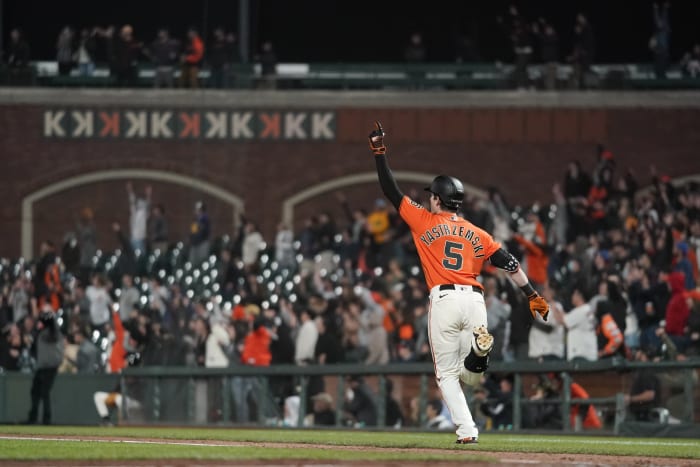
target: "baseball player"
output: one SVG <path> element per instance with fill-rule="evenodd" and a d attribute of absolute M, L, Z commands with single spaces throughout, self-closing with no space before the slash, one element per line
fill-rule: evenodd
<path fill-rule="evenodd" d="M 464 187 L 458 179 L 444 175 L 437 176 L 426 189 L 430 194 L 430 211 L 403 194 L 398 187 L 388 166 L 384 141 L 385 134 L 380 123 L 375 122 L 376 129 L 369 134 L 369 145 L 374 154 L 380 185 L 386 197 L 395 207 L 410 229 L 416 246 L 430 294 L 429 323 L 429 339 L 437 382 L 456 427 L 457 444 L 476 444 L 478 439 L 478 432 L 466 401 L 460 382 L 473 386 L 478 384 L 488 365 L 488 355 L 493 346 L 493 336 L 487 331 L 487 320 L 482 286 L 477 280 L 485 260 L 489 260 L 494 266 L 510 273 L 512 279 L 528 297 L 530 310 L 534 318 L 538 313 L 546 320 L 549 310 L 548 304 L 534 289 L 525 273 L 520 269 L 518 261 L 486 232 L 458 215 L 464 196 Z"/>

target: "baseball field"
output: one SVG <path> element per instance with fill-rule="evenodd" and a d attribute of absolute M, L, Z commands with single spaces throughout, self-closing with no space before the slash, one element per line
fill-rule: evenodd
<path fill-rule="evenodd" d="M 437 466 L 467 463 L 471 465 L 491 465 L 498 463 L 521 465 L 638 465 L 681 466 L 700 465 L 700 441 L 689 439 L 653 439 L 604 437 L 483 434 L 478 445 L 454 445 L 454 434 L 447 433 L 328 431 L 280 429 L 259 429 L 140 427 L 0 426 L 0 464 L 4 466 L 21 465 L 295 465 L 379 465 L 402 466 L 425 465 Z"/>

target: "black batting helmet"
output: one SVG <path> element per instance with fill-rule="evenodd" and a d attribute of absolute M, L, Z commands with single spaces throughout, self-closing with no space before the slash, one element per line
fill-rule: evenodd
<path fill-rule="evenodd" d="M 454 177 L 443 175 L 438 175 L 432 182 L 430 186 L 425 188 L 425 190 L 438 196 L 443 206 L 448 209 L 455 210 L 459 209 L 462 204 L 464 196 L 464 188 L 461 181 Z"/>

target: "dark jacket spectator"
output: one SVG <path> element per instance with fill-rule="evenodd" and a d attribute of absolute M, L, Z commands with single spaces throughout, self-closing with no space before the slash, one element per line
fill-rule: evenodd
<path fill-rule="evenodd" d="M 171 38 L 167 30 L 161 29 L 158 33 L 157 39 L 152 42 L 148 49 L 148 54 L 156 68 L 161 66 L 170 67 L 174 66 L 177 62 L 179 48 L 179 44 L 177 40 Z"/>
<path fill-rule="evenodd" d="M 660 382 L 654 371 L 646 370 L 639 370 L 635 375 L 629 394 L 625 394 L 625 401 L 634 420 L 639 421 L 651 421 L 651 409 L 659 406 L 661 398 L 660 389 Z M 637 351 L 636 360 L 643 362 L 648 362 L 653 354 L 652 351 L 641 349 Z"/>
<path fill-rule="evenodd" d="M 31 394 L 31 407 L 28 418 L 28 423 L 33 424 L 37 422 L 40 401 L 43 406 L 43 423 L 47 425 L 51 423 L 52 414 L 50 392 L 52 388 L 58 368 L 61 364 L 63 359 L 64 340 L 54 313 L 50 311 L 43 311 L 38 324 L 39 331 L 34 343 L 36 347 L 36 370 L 32 381 Z"/>
<path fill-rule="evenodd" d="M 30 46 L 19 29 L 16 28 L 11 31 L 9 44 L 7 54 L 7 63 L 10 68 L 24 68 L 29 65 L 30 55 Z"/>
<path fill-rule="evenodd" d="M 346 417 L 346 421 L 352 426 L 358 427 L 373 426 L 377 425 L 377 411 L 375 401 L 369 388 L 362 377 L 354 376 L 349 379 L 349 386 L 346 395 L 346 399 L 343 408 Z"/>

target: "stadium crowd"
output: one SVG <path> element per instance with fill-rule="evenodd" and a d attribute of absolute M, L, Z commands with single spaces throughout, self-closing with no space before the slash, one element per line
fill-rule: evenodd
<path fill-rule="evenodd" d="M 128 183 L 126 201 L 131 206 L 128 227 L 112 226 L 123 247 L 108 254 L 97 247 L 91 209 L 84 208 L 80 222 L 59 248 L 45 240 L 38 258 L 3 259 L 0 265 L 2 293 L 0 307 L 0 369 L 31 372 L 36 364 L 36 341 L 47 315 L 54 316 L 64 337 L 64 356 L 58 372 L 119 372 L 128 365 L 183 365 L 209 367 L 329 364 L 339 363 L 378 364 L 430 361 L 427 331 L 428 298 L 409 231 L 382 199 L 369 210 L 353 205 L 338 193 L 338 210 L 307 219 L 296 234 L 282 222 L 273 241 L 267 243 L 251 219 L 242 218 L 240 231 L 214 239 L 205 203 L 196 203 L 189 240 L 170 239 L 164 206 L 153 203 L 150 186 L 141 195 Z M 490 332 L 496 337 L 492 360 L 522 360 L 675 359 L 696 358 L 700 353 L 700 293 L 697 289 L 700 247 L 700 186 L 693 182 L 677 186 L 651 168 L 651 185 L 642 192 L 634 172 L 617 166 L 613 152 L 599 145 L 594 168 L 572 160 L 562 180 L 552 188 L 554 203 L 523 208 L 510 205 L 496 188 L 490 189 L 488 199 L 469 199 L 464 208 L 466 218 L 488 230 L 516 256 L 552 308 L 549 321 L 533 320 L 518 288 L 495 268 L 486 267 L 482 273 Z M 312 397 L 324 393 L 322 384 L 309 390 Z M 420 192 L 410 195 L 421 202 Z"/>
<path fill-rule="evenodd" d="M 92 76 L 97 65 L 108 68 L 116 87 L 132 87 L 137 85 L 138 68 L 143 65 L 151 65 L 155 72 L 153 83 L 155 87 L 198 87 L 225 88 L 232 87 L 235 76 L 231 66 L 242 63 L 236 34 L 218 26 L 203 38 L 195 27 L 188 28 L 182 40 L 172 37 L 167 28 L 160 28 L 151 43 L 138 39 L 131 24 L 119 25 L 81 27 L 79 31 L 68 25 L 61 28 L 55 43 L 55 58 L 60 76 L 76 75 L 84 77 Z M 494 19 L 493 29 L 501 32 L 487 45 L 496 51 L 494 60 L 513 64 L 512 83 L 517 88 L 528 88 L 534 85 L 527 68 L 535 63 L 541 65 L 542 85 L 545 89 L 556 89 L 560 65 L 569 65 L 572 70 L 568 87 L 575 89 L 590 88 L 598 78 L 591 68 L 597 57 L 596 51 L 601 44 L 597 43 L 595 29 L 588 16 L 582 12 L 575 13 L 571 32 L 560 33 L 570 25 L 558 24 L 542 16 L 529 17 L 512 3 L 505 12 Z M 671 53 L 671 3 L 653 3 L 651 14 L 652 31 L 647 44 L 639 44 L 640 48 L 646 48 L 656 78 L 666 78 L 669 67 L 675 62 L 685 77 L 696 77 L 700 71 L 700 44 L 685 44 L 689 48 L 682 56 L 673 57 Z M 32 57 L 30 41 L 18 26 L 11 30 L 9 42 L 1 60 L 8 68 L 18 84 L 29 75 Z M 484 62 L 485 49 L 477 41 L 476 31 L 463 31 L 455 35 L 452 47 L 453 60 L 457 63 Z M 410 34 L 403 49 L 396 51 L 396 60 L 415 64 L 431 62 L 431 52 L 421 31 L 417 30 Z M 277 55 L 270 40 L 261 43 L 258 50 L 253 53 L 253 62 L 261 64 L 261 79 L 257 85 L 264 88 L 275 87 Z M 209 70 L 208 82 L 201 84 L 198 74 L 201 69 Z M 570 37 L 570 44 L 564 44 L 560 37 Z M 178 83 L 173 77 L 179 68 Z M 142 38 L 150 32 L 141 32 Z"/>

